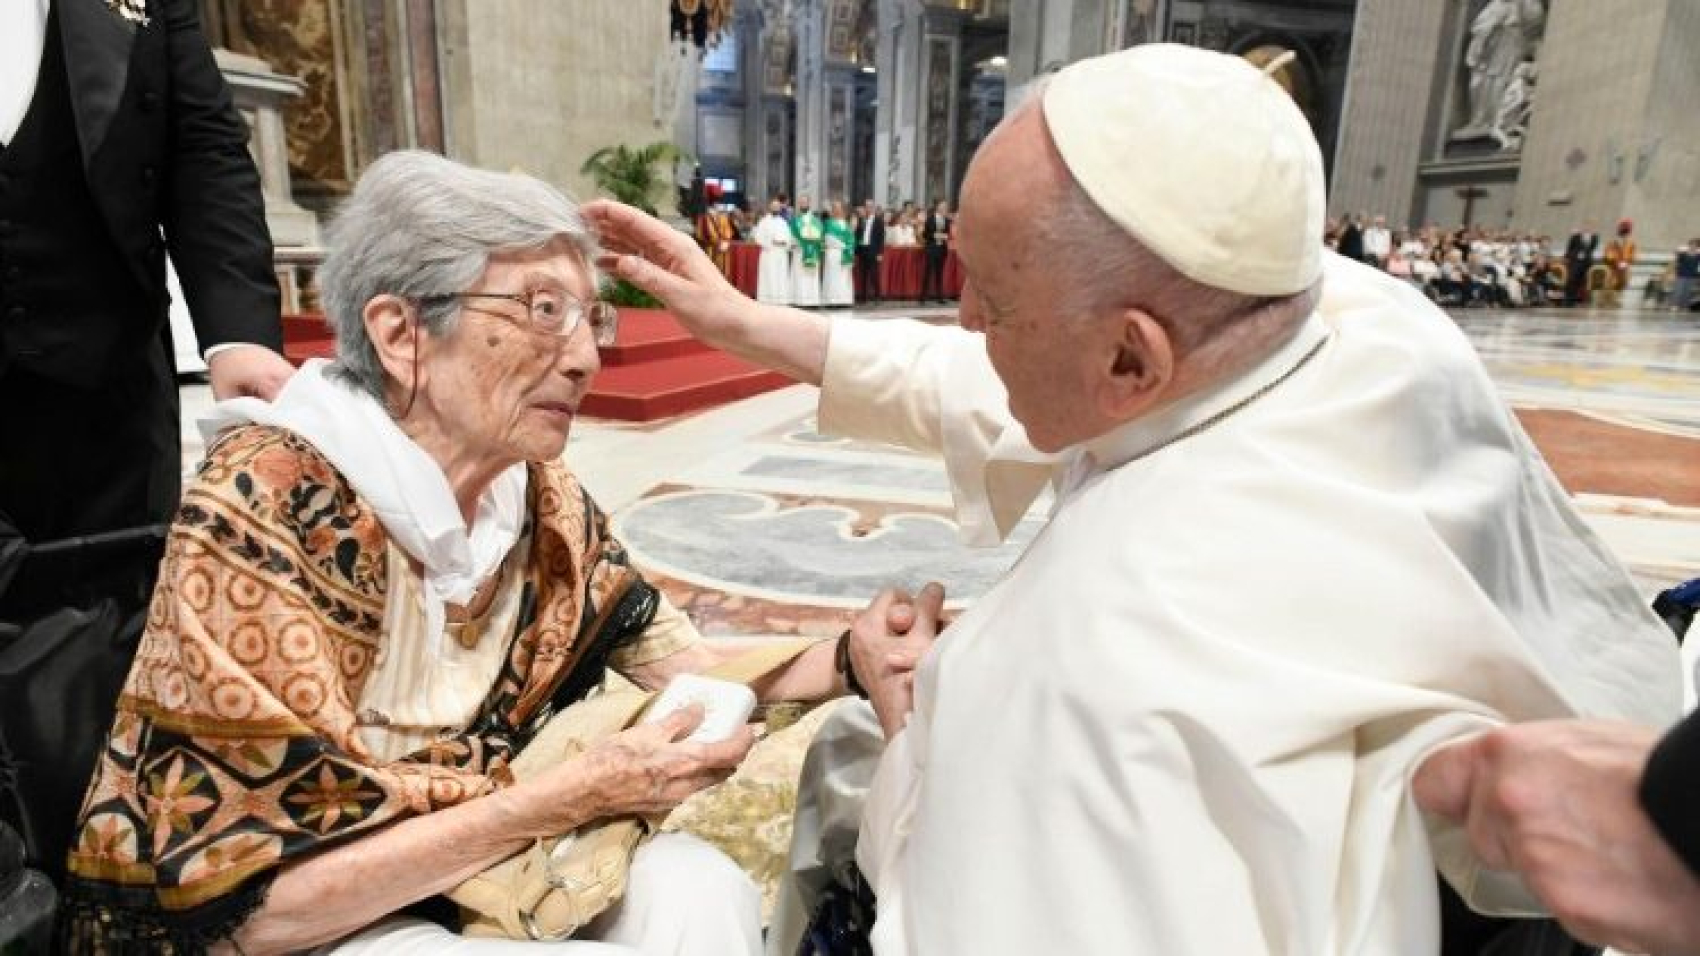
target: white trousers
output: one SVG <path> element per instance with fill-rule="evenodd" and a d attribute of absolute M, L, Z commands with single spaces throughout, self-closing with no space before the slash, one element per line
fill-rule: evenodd
<path fill-rule="evenodd" d="M 760 956 L 762 945 L 759 893 L 750 879 L 730 858 L 700 839 L 686 834 L 666 833 L 649 840 L 635 853 L 624 899 L 582 930 L 579 938 L 558 943 L 466 938 L 425 920 L 406 917 L 387 918 L 319 952 L 324 956 L 740 956 Z"/>

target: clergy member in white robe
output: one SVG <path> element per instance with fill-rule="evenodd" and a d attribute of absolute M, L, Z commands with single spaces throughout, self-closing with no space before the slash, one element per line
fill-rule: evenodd
<path fill-rule="evenodd" d="M 779 205 L 776 200 L 770 204 L 769 210 L 756 225 L 751 237 L 761 248 L 758 266 L 757 300 L 764 303 L 784 305 L 791 303 L 791 251 L 794 241 L 790 228 L 781 214 Z"/>
<path fill-rule="evenodd" d="M 1408 285 L 1322 254 L 1323 184 L 1320 153 L 1302 115 L 1269 78 L 1239 58 L 1155 43 L 1069 66 L 1002 124 L 975 157 L 963 190 L 958 249 L 968 276 L 960 330 L 903 322 L 868 323 L 702 301 L 718 275 L 688 240 L 628 210 L 591 206 L 590 217 L 648 261 L 619 256 L 614 272 L 659 295 L 711 343 L 822 385 L 821 428 L 942 455 L 964 529 L 992 539 L 1007 532 L 1049 482 L 1057 494 L 1048 523 L 1016 565 L 926 650 L 908 698 L 900 657 L 929 640 L 936 619 L 923 598 L 908 636 L 886 633 L 888 594 L 858 620 L 850 655 L 887 736 L 863 819 L 857 858 L 879 900 L 871 942 L 881 956 L 942 953 L 1435 954 L 1439 945 L 1436 869 L 1478 908 L 1527 913 L 1533 902 L 1513 878 L 1484 870 L 1457 829 L 1423 819 L 1409 796 L 1408 777 L 1435 746 L 1507 721 L 1582 714 L 1664 725 L 1678 714 L 1680 691 L 1675 645 L 1532 449 L 1463 335 Z M 1093 249 L 1071 272 L 1059 239 Z M 1126 163 L 1140 150 L 1173 153 L 1160 163 Z"/>

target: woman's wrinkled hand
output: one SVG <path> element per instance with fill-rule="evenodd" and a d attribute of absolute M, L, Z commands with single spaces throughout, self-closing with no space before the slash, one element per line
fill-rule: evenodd
<path fill-rule="evenodd" d="M 727 740 L 714 743 L 697 743 L 683 740 L 701 724 L 705 711 L 695 704 L 654 723 L 629 728 L 598 743 L 580 755 L 526 781 L 498 792 L 494 798 L 502 801 L 508 811 L 508 828 L 517 836 L 528 838 L 557 836 L 604 817 L 668 812 L 693 794 L 728 778 L 748 753 L 756 738 L 747 725 Z"/>
<path fill-rule="evenodd" d="M 668 812 L 691 795 L 725 780 L 739 765 L 756 741 L 752 729 L 745 725 L 727 740 L 713 743 L 699 743 L 683 740 L 703 722 L 704 709 L 694 704 L 659 721 L 630 728 L 595 745 L 581 757 L 593 782 L 593 801 L 605 815 Z"/>

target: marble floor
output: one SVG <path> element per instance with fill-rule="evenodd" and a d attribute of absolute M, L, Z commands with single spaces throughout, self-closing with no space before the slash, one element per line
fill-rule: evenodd
<path fill-rule="evenodd" d="M 970 549 L 956 541 L 942 466 L 903 450 L 827 437 L 814 431 L 815 390 L 797 386 L 706 412 L 646 425 L 581 420 L 576 426 L 566 456 L 616 522 L 617 530 L 642 568 L 714 639 L 745 642 L 771 635 L 833 635 L 879 588 L 943 580 L 954 605 L 969 603 L 991 585 L 1032 537 L 1048 504 L 1041 500 L 1007 543 L 996 549 Z M 1649 597 L 1674 582 L 1700 576 L 1700 320 L 1663 313 L 1471 310 L 1454 315 L 1584 515 L 1635 574 Z M 685 806 L 673 821 L 720 842 L 756 875 L 769 879 L 778 870 L 786 846 L 793 776 L 818 713 L 763 743 L 756 758 L 729 783 Z M 205 386 L 184 388 L 186 469 L 201 455 L 191 420 L 210 401 Z M 913 316 L 936 322 L 954 320 L 950 311 L 935 309 L 868 312 L 871 319 Z"/>

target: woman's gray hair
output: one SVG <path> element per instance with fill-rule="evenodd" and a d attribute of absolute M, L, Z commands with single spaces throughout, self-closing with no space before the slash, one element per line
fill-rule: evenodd
<path fill-rule="evenodd" d="M 386 375 L 366 329 L 362 312 L 373 297 L 388 293 L 416 302 L 424 331 L 436 337 L 452 331 L 461 309 L 458 300 L 420 301 L 465 292 L 484 272 L 491 256 L 539 249 L 564 238 L 578 253 L 594 287 L 601 281 L 594 265 L 599 246 L 572 199 L 549 184 L 523 174 L 482 171 L 424 151 L 396 151 L 380 157 L 365 172 L 327 230 L 327 255 L 318 275 L 321 302 L 337 339 L 336 356 L 330 374 L 383 401 Z"/>

